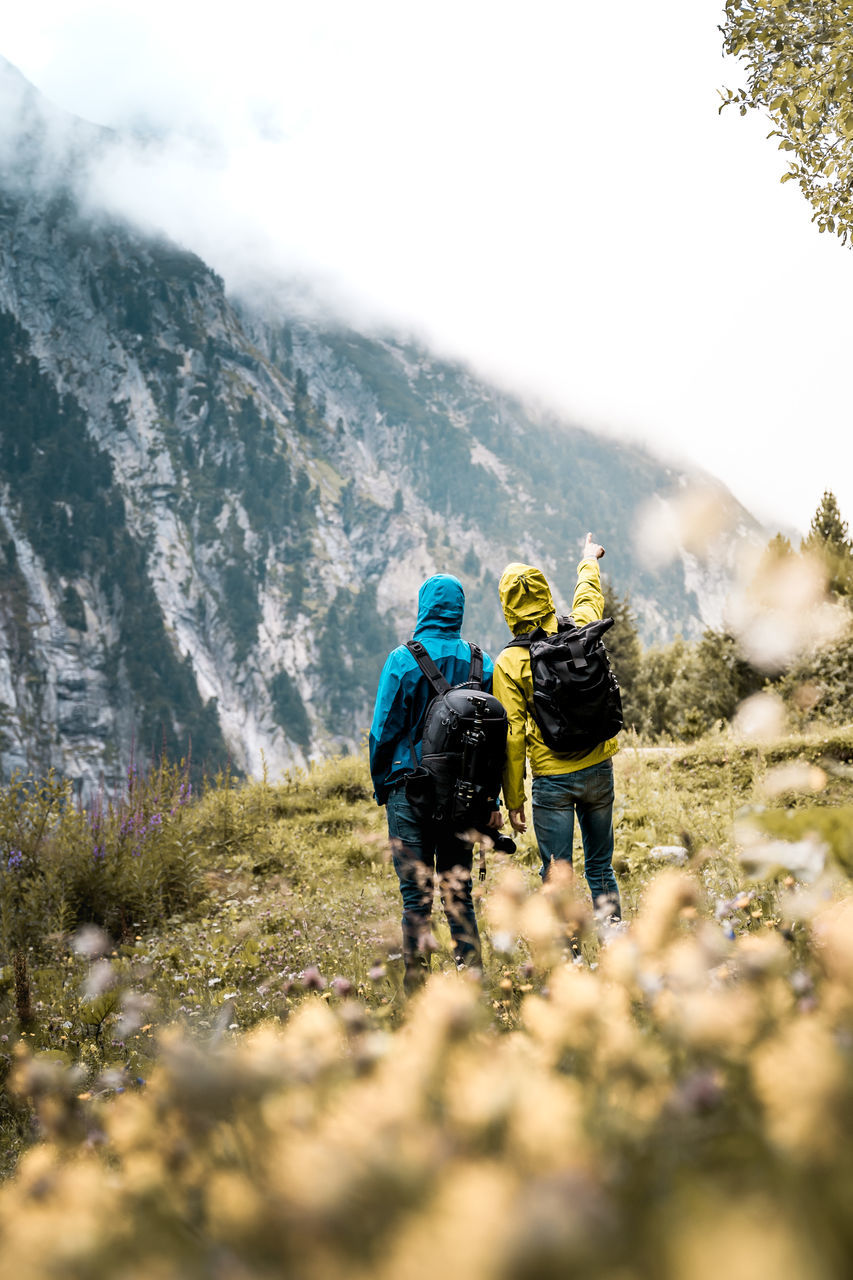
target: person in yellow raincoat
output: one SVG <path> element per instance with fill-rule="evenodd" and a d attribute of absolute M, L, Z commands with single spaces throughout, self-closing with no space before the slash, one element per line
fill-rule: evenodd
<path fill-rule="evenodd" d="M 517 646 L 504 648 L 495 662 L 492 691 L 506 709 L 509 725 L 503 794 L 512 827 L 520 833 L 526 830 L 524 779 L 528 758 L 532 775 L 532 819 L 542 862 L 541 875 L 544 881 L 554 860 L 571 864 L 575 814 L 579 822 L 584 852 L 584 873 L 595 905 L 613 917 L 621 917 L 619 890 L 612 868 L 614 794 L 612 757 L 619 748 L 616 738 L 604 739 L 591 750 L 572 755 L 552 751 L 545 743 L 532 715 L 533 691 L 529 648 Z M 539 568 L 514 562 L 505 568 L 498 587 L 504 615 L 513 637 L 522 636 L 538 628 L 552 635 L 558 631 L 556 611 L 548 582 Z M 588 533 L 578 569 L 571 616 L 578 627 L 603 617 L 604 603 L 598 562 L 605 550 Z"/>

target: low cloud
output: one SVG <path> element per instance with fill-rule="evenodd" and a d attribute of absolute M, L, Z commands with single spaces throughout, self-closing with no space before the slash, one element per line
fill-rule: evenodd
<path fill-rule="evenodd" d="M 794 187 L 777 184 L 783 165 L 759 120 L 718 117 L 716 91 L 728 74 L 721 61 L 716 0 L 663 0 L 658 24 L 625 0 L 606 11 L 555 3 L 524 13 L 509 4 L 432 5 L 428 11 L 379 0 L 367 7 L 334 0 L 319 9 L 248 1 L 227 18 L 199 5 L 49 3 L 46 17 L 17 15 L 12 26 L 46 89 L 68 106 L 120 132 L 123 144 L 101 152 L 91 174 L 90 199 L 196 251 L 241 292 L 275 294 L 283 283 L 359 324 L 398 325 L 592 428 L 624 434 L 712 470 L 759 516 L 804 528 L 825 486 L 838 482 L 842 510 L 853 511 L 853 467 L 838 466 L 838 426 L 849 422 L 846 370 L 850 323 L 839 278 L 852 266 L 839 247 L 816 235 Z M 822 326 L 796 324 L 795 350 L 781 318 L 823 315 Z"/>

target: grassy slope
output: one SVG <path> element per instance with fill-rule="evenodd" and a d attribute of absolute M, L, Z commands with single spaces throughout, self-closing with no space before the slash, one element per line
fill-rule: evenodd
<path fill-rule="evenodd" d="M 276 785 L 259 782 L 213 788 L 193 806 L 195 852 L 203 869 L 203 895 L 198 905 L 119 942 L 111 958 L 120 997 L 106 1002 L 103 1027 L 84 1021 L 90 1002 L 80 996 L 89 961 L 72 953 L 65 938 L 57 938 L 53 959 L 33 972 L 37 1020 L 27 1035 L 38 1051 L 59 1050 L 70 1059 L 128 1065 L 132 1075 L 147 1075 L 156 1027 L 176 1018 L 204 1031 L 218 1024 L 245 1028 L 266 1017 L 283 1017 L 302 996 L 304 971 L 317 970 L 323 983 L 343 978 L 378 1012 L 396 1022 L 402 1014 L 398 887 L 387 853 L 383 812 L 373 802 L 364 761 L 348 756 Z M 627 919 L 635 915 L 648 884 L 667 861 L 651 851 L 660 846 L 685 846 L 691 853 L 710 900 L 734 898 L 746 881 L 734 844 L 733 823 L 740 810 L 756 808 L 768 770 L 785 761 L 835 761 L 822 792 L 806 796 L 784 795 L 769 808 L 771 813 L 853 804 L 853 733 L 842 731 L 753 746 L 713 738 L 684 750 L 636 748 L 628 739 L 616 759 L 615 860 Z M 149 1029 L 113 1042 L 121 993 L 130 990 L 145 998 Z M 0 1047 L 5 1049 L 18 1035 L 10 971 L 7 967 L 0 1004 Z M 516 859 L 531 893 L 538 887 L 538 857 L 532 832 L 520 840 Z M 474 890 L 486 906 L 508 860 L 490 854 L 488 879 Z M 434 921 L 440 946 L 433 968 L 452 968 L 448 933 L 439 906 Z M 498 984 L 506 967 L 505 958 L 491 956 L 489 929 L 484 927 L 487 987 Z M 586 956 L 594 960 L 597 942 L 589 941 Z M 759 927 L 746 917 L 742 927 Z M 308 987 L 319 981 L 309 972 Z"/>
<path fill-rule="evenodd" d="M 747 887 L 732 824 L 747 814 L 774 833 L 826 828 L 844 866 L 853 810 L 853 732 L 746 747 L 719 738 L 684 751 L 625 747 L 617 759 L 617 855 L 629 929 L 609 937 L 588 930 L 582 962 L 566 964 L 559 940 L 567 921 L 584 921 L 570 891 L 539 892 L 532 838 L 523 840 L 515 867 L 493 867 L 482 893 L 486 970 L 482 987 L 454 972 L 443 927 L 434 967 L 451 970 L 409 1006 L 400 994 L 398 892 L 362 761 L 348 757 L 278 785 L 217 786 L 177 816 L 202 865 L 204 892 L 194 908 L 124 940 L 104 963 L 72 954 L 67 936 L 54 938 L 34 976 L 37 1020 L 14 1050 L 2 1122 L 7 1170 L 30 1147 L 0 1195 L 0 1238 L 12 1271 L 108 1280 L 117 1274 L 205 1280 L 207 1276 L 430 1280 L 445 1268 L 479 1277 L 528 1280 L 594 1271 L 603 1280 L 712 1280 L 719 1255 L 739 1261 L 736 1275 L 842 1276 L 853 1240 L 848 1207 L 853 1178 L 853 1082 L 849 1070 L 853 1009 L 850 882 L 834 868 L 812 888 L 781 870 Z M 664 866 L 660 846 L 683 846 L 684 871 Z M 8 991 L 2 1021 L 10 1043 L 19 1034 Z M 118 985 L 80 991 L 104 971 Z M 793 763 L 808 766 L 798 779 L 777 772 Z"/>

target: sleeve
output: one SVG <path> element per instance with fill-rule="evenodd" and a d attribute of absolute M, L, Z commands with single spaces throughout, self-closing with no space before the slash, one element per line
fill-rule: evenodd
<path fill-rule="evenodd" d="M 583 626 L 590 622 L 602 619 L 604 612 L 604 597 L 602 593 L 598 561 L 594 557 L 580 561 L 577 570 L 577 582 L 572 605 L 572 616 L 577 626 Z"/>
<path fill-rule="evenodd" d="M 503 780 L 503 791 L 504 801 L 508 809 L 520 809 L 524 803 L 524 783 L 526 747 L 527 703 L 523 688 L 502 668 L 500 656 L 494 666 L 493 679 L 493 692 L 507 712 L 508 722 L 507 752 Z"/>
<path fill-rule="evenodd" d="M 396 650 L 388 656 L 380 676 L 369 738 L 369 753 L 370 771 L 374 786 L 374 796 L 378 804 L 382 805 L 386 802 L 388 794 L 386 781 L 390 773 L 396 745 L 405 731 L 407 698 L 403 680 L 403 668 Z"/>

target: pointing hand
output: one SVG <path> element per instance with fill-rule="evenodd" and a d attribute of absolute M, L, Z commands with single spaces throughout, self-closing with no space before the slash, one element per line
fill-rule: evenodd
<path fill-rule="evenodd" d="M 582 554 L 582 559 L 593 558 L 599 559 L 604 556 L 605 552 L 604 547 L 594 541 L 591 532 L 587 532 L 586 538 Z"/>

